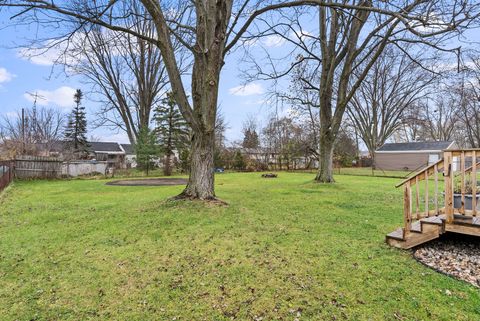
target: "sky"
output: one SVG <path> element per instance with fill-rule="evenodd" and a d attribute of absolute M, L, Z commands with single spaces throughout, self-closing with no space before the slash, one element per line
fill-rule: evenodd
<path fill-rule="evenodd" d="M 33 32 L 26 28 L 9 26 L 9 15 L 4 12 L 0 12 L 0 116 L 14 117 L 22 108 L 32 106 L 34 101 L 34 95 L 38 93 L 37 105 L 57 108 L 66 113 L 70 112 L 73 106 L 73 99 L 74 91 L 78 88 L 88 93 L 88 87 L 82 83 L 81 76 L 71 76 L 67 77 L 60 67 L 52 65 L 56 55 L 48 53 L 30 58 L 26 58 L 21 47 L 27 44 Z M 241 53 L 237 51 L 228 57 L 222 71 L 219 95 L 219 103 L 220 109 L 227 123 L 226 136 L 227 141 L 231 142 L 240 140 L 244 137 L 241 132 L 243 122 L 248 117 L 254 117 L 260 123 L 264 122 L 271 113 L 273 106 L 266 105 L 265 100 L 268 84 L 260 81 L 250 82 L 246 84 L 241 75 L 239 66 Z M 102 141 L 128 142 L 128 137 L 124 132 L 101 127 L 97 128 L 89 126 L 88 138 L 92 136 Z M 84 104 L 86 108 L 88 120 L 92 123 L 95 117 L 94 112 L 99 109 L 98 103 L 88 100 L 88 95 Z M 268 37 L 263 40 L 265 46 L 274 48 L 280 46 L 276 38 Z"/>
<path fill-rule="evenodd" d="M 12 117 L 24 107 L 32 106 L 34 100 L 33 95 L 37 94 L 41 97 L 37 101 L 38 105 L 57 108 L 68 114 L 73 106 L 73 98 L 74 92 L 78 87 L 87 93 L 89 89 L 81 81 L 80 76 L 66 77 L 60 68 L 52 67 L 55 56 L 49 53 L 28 59 L 22 54 L 22 50 L 19 46 L 26 44 L 38 30 L 21 27 L 9 27 L 10 21 L 7 12 L 0 12 L 0 115 Z M 254 81 L 246 84 L 241 76 L 242 64 L 241 60 L 242 50 L 237 50 L 226 58 L 226 63 L 222 71 L 219 95 L 219 103 L 221 111 L 227 123 L 226 137 L 229 142 L 241 140 L 243 136 L 241 132 L 244 120 L 253 117 L 260 125 L 265 124 L 269 116 L 277 107 L 266 99 L 270 84 L 263 81 Z M 95 128 L 90 125 L 88 137 L 93 136 L 102 141 L 129 142 L 125 133 L 105 128 Z M 274 35 L 261 39 L 261 45 L 271 52 L 281 51 L 285 42 Z M 87 99 L 85 105 L 90 123 L 94 120 L 95 112 L 99 108 L 98 103 Z M 478 29 L 467 33 L 468 40 L 479 41 L 480 37 Z M 316 29 L 315 19 L 311 25 L 305 24 L 306 28 Z"/>

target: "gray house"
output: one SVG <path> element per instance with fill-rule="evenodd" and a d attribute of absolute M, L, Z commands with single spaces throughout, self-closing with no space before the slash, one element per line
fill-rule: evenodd
<path fill-rule="evenodd" d="M 136 158 L 136 154 L 133 145 L 129 144 L 120 144 L 121 148 L 124 150 L 125 154 L 125 166 L 128 168 L 135 168 L 137 167 Z"/>
<path fill-rule="evenodd" d="M 438 161 L 442 156 L 442 151 L 448 149 L 453 149 L 457 148 L 456 143 L 452 141 L 441 141 L 437 142 L 420 142 L 398 143 L 386 143 L 375 152 L 375 166 L 377 169 L 388 170 L 404 170 L 413 171 Z"/>
<path fill-rule="evenodd" d="M 88 148 L 90 156 L 98 161 L 106 161 L 109 168 L 121 168 L 124 166 L 125 158 L 125 153 L 118 143 L 114 142 L 88 142 L 89 146 Z"/>

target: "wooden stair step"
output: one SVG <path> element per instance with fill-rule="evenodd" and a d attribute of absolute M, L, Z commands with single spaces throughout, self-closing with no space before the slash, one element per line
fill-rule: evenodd
<path fill-rule="evenodd" d="M 391 236 L 387 236 L 386 242 L 390 245 L 399 248 L 405 249 L 409 249 L 416 246 L 435 239 L 440 236 L 439 229 L 427 232 L 421 233 L 411 233 L 405 236 L 404 240 L 399 239 Z M 394 233 L 393 231 L 390 235 Z"/>
<path fill-rule="evenodd" d="M 422 227 L 420 221 L 416 221 L 418 222 L 413 223 L 411 227 L 410 231 L 416 233 L 422 233 Z"/>
<path fill-rule="evenodd" d="M 442 215 L 438 216 L 433 216 L 426 218 L 421 219 L 420 221 L 424 224 L 428 224 L 441 225 L 439 226 L 443 225 L 443 222 Z"/>
<path fill-rule="evenodd" d="M 403 229 L 401 228 L 399 228 L 394 231 L 386 235 L 387 239 L 394 239 L 400 241 L 404 241 L 403 234 Z"/>

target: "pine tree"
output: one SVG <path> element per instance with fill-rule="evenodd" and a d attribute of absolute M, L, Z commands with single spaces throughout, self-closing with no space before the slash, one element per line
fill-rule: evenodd
<path fill-rule="evenodd" d="M 137 140 L 134 146 L 134 148 L 136 155 L 136 161 L 139 168 L 144 170 L 148 176 L 150 170 L 153 166 L 153 161 L 160 156 L 160 149 L 157 143 L 155 132 L 151 130 L 147 127 L 142 127 L 139 132 Z"/>
<path fill-rule="evenodd" d="M 87 134 L 87 124 L 85 108 L 82 105 L 83 94 L 81 90 L 77 89 L 74 95 L 75 106 L 70 115 L 69 116 L 68 123 L 65 132 L 65 139 L 68 145 L 72 150 L 74 154 L 76 154 L 81 157 L 85 157 L 88 152 L 88 144 L 86 136 Z"/>
<path fill-rule="evenodd" d="M 241 150 L 237 150 L 235 153 L 234 158 L 234 163 L 233 165 L 235 169 L 240 170 L 244 170 L 246 167 L 246 162 L 244 157 L 240 151 Z"/>
<path fill-rule="evenodd" d="M 259 137 L 255 129 L 253 129 L 247 128 L 244 132 L 244 137 L 242 145 L 242 147 L 247 148 L 258 148 L 260 144 L 259 139 Z"/>
<path fill-rule="evenodd" d="M 155 131 L 157 135 L 158 142 L 161 147 L 164 154 L 164 175 L 169 176 L 172 172 L 172 157 L 176 150 L 179 154 L 183 151 L 188 148 L 189 136 L 189 130 L 187 125 L 181 114 L 173 96 L 172 92 L 167 93 L 167 97 L 162 100 L 161 105 L 154 109 L 154 119 L 156 123 L 156 127 Z"/>

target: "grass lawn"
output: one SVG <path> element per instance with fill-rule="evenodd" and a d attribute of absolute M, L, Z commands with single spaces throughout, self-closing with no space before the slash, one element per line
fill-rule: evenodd
<path fill-rule="evenodd" d="M 346 167 L 342 168 L 334 168 L 334 174 L 347 175 L 373 176 L 382 177 L 405 178 L 415 173 L 417 171 L 411 171 L 389 170 L 384 170 L 376 169 L 372 171 L 372 167 Z"/>
<path fill-rule="evenodd" d="M 17 182 L 0 197 L 0 320 L 296 320 L 480 320 L 480 290 L 461 282 L 435 272 L 414 261 L 409 252 L 386 247 L 384 235 L 402 224 L 402 191 L 393 188 L 398 179 L 351 176 L 337 176 L 338 183 L 327 186 L 312 183 L 313 174 L 280 173 L 278 179 L 261 179 L 259 173 L 217 175 L 217 195 L 230 204 L 224 207 L 184 202 L 164 202 L 166 198 L 180 192 L 183 187 L 140 187 L 106 186 L 104 180 L 43 181 Z"/>

